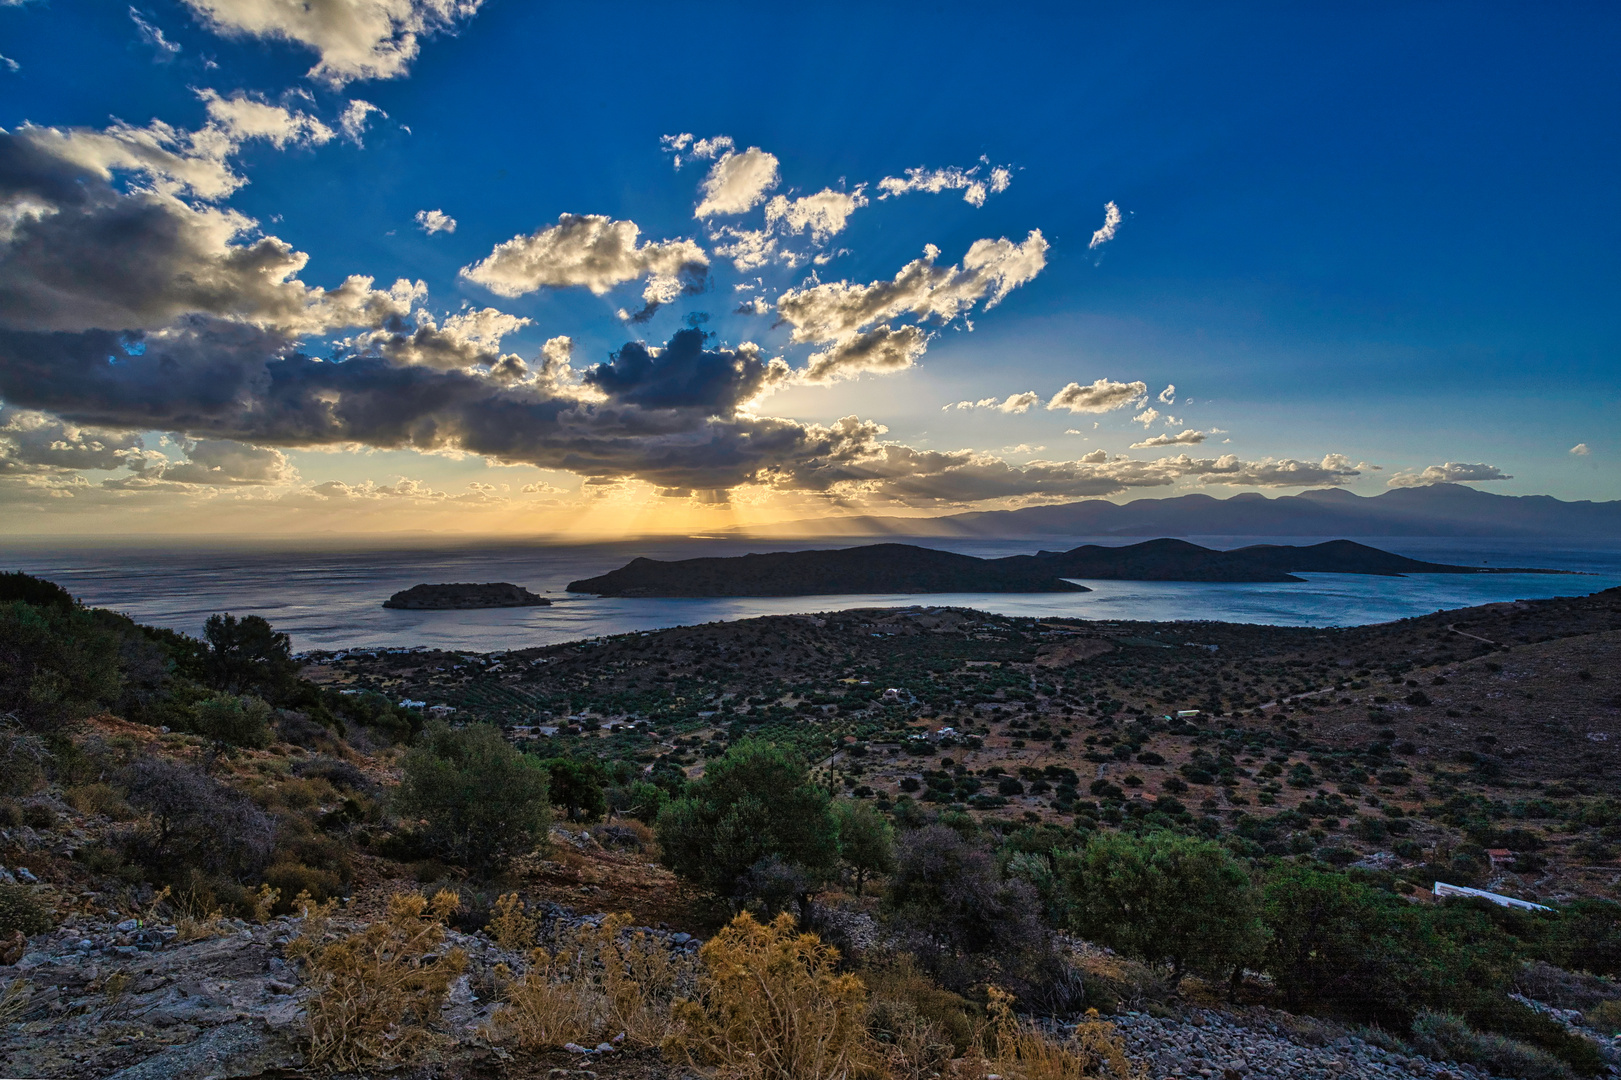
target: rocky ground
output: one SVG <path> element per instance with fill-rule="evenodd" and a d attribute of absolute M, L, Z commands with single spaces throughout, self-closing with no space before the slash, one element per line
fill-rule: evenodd
<path fill-rule="evenodd" d="M 303 1076 L 300 971 L 286 956 L 286 945 L 299 933 L 299 920 L 283 917 L 258 925 L 230 919 L 212 925 L 205 936 L 187 941 L 177 926 L 82 920 L 29 940 L 25 954 L 0 977 L 0 1074 L 9 1077 L 78 1077 L 111 1080 L 217 1080 Z M 1149 1077 L 1290 1080 L 1433 1078 L 1437 1080 L 1487 1080 L 1491 1075 L 1470 1066 L 1440 1063 L 1378 1046 L 1347 1029 L 1258 1007 L 1238 1012 L 1156 1009 L 1154 1013 L 1130 1010 L 1112 1018 Z M 601 1076 L 663 1078 L 687 1071 L 666 1066 L 653 1052 L 578 1048 L 518 1059 L 480 1035 L 494 1007 L 486 992 L 494 966 L 517 958 L 483 936 L 450 931 L 447 943 L 468 953 L 468 971 L 455 982 L 440 1021 L 452 1049 L 399 1076 L 460 1080 L 484 1077 L 598 1080 Z M 595 919 L 548 905 L 544 916 L 552 926 L 588 924 Z M 699 943 L 689 935 L 652 929 L 672 950 L 695 951 Z"/>

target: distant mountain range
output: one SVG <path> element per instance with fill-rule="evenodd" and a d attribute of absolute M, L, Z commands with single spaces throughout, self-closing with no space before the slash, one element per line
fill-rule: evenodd
<path fill-rule="evenodd" d="M 1259 545 L 1221 552 L 1172 538 L 1119 547 L 1083 546 L 1067 551 L 986 559 L 903 544 L 877 544 L 837 550 L 805 551 L 667 561 L 638 558 L 611 573 L 570 583 L 567 591 L 622 597 L 798 596 L 839 594 L 996 593 L 1079 592 L 1090 590 L 1065 578 L 1129 580 L 1228 582 L 1300 582 L 1292 571 L 1365 574 L 1513 572 L 1417 561 L 1343 539 L 1306 547 Z"/>
<path fill-rule="evenodd" d="M 1394 489 L 1369 498 L 1339 489 L 1312 490 L 1298 495 L 1271 497 L 1249 492 L 1222 499 L 1196 494 L 1118 504 L 1100 499 L 1003 511 L 970 512 L 931 518 L 857 517 L 804 520 L 734 530 L 749 536 L 789 538 L 881 536 L 991 538 L 1189 536 L 1391 537 L 1408 536 L 1444 537 L 1621 538 L 1621 502 L 1564 501 L 1547 496 L 1504 496 L 1450 483 L 1425 487 Z"/>

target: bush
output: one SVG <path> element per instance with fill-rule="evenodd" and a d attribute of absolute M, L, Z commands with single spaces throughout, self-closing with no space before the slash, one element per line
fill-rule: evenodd
<path fill-rule="evenodd" d="M 242 747 L 260 749 L 270 746 L 272 711 L 263 700 L 252 696 L 219 695 L 204 699 L 193 706 L 192 730 L 211 741 L 217 749 Z"/>
<path fill-rule="evenodd" d="M 664 862 L 679 876 L 723 897 L 749 897 L 747 875 L 772 857 L 801 873 L 807 887 L 799 902 L 808 903 L 808 892 L 830 876 L 838 855 L 837 829 L 825 791 L 810 782 L 804 762 L 775 746 L 750 740 L 739 743 L 707 767 L 705 775 L 691 784 L 686 795 L 667 803 L 659 814 L 657 832 Z"/>
<path fill-rule="evenodd" d="M 257 875 L 268 862 L 276 839 L 274 822 L 247 798 L 196 770 L 161 759 L 147 758 L 136 761 L 121 774 L 120 781 L 130 805 L 148 816 L 147 824 L 129 837 L 130 856 L 162 879 L 174 880 L 182 868 L 227 875 L 240 881 Z"/>
<path fill-rule="evenodd" d="M 27 938 L 45 932 L 55 925 L 54 913 L 41 904 L 33 888 L 19 884 L 0 884 L 0 938 L 7 937 L 17 932 Z"/>
<path fill-rule="evenodd" d="M 496 728 L 478 723 L 456 730 L 437 722 L 425 729 L 422 744 L 407 753 L 396 803 L 404 816 L 425 822 L 421 839 L 426 848 L 445 860 L 484 874 L 498 868 L 517 855 L 527 853 L 544 841 L 550 817 L 547 772 L 541 764 L 510 747 Z"/>
<path fill-rule="evenodd" d="M 489 1032 L 495 1040 L 512 1040 L 525 1049 L 546 1049 L 574 1041 L 591 1045 L 621 1032 L 634 1045 L 658 1046 L 671 1031 L 672 1009 L 679 993 L 691 991 L 696 981 L 690 960 L 683 954 L 672 954 L 663 942 L 642 931 L 628 931 L 634 920 L 627 914 L 615 914 L 594 927 L 588 924 L 559 929 L 547 947 L 530 952 L 522 978 L 504 987 L 506 1003 L 492 1015 Z M 534 940 L 535 921 L 522 912 L 515 895 L 498 899 L 491 929 L 502 944 L 511 947 Z"/>
<path fill-rule="evenodd" d="M 62 724 L 111 706 L 118 700 L 122 686 L 119 635 L 86 610 L 39 607 L 16 601 L 0 604 L 0 714 L 12 713 L 24 727 L 36 732 L 54 730 Z"/>
<path fill-rule="evenodd" d="M 1613 1037 L 1621 1034 L 1621 1000 L 1612 999 L 1599 1003 L 1586 1013 L 1585 1018 L 1588 1025 L 1606 1035 Z"/>
<path fill-rule="evenodd" d="M 1563 1063 L 1551 1056 L 1523 1043 L 1498 1035 L 1486 1035 L 1475 1032 L 1459 1017 L 1449 1014 L 1426 1011 L 1414 1018 L 1411 1029 L 1412 1042 L 1419 1051 L 1432 1058 L 1478 1065 L 1492 1073 L 1522 1080 L 1570 1080 L 1572 1073 Z"/>
<path fill-rule="evenodd" d="M 703 946 L 699 954 L 704 966 L 696 998 L 676 1004 L 677 1031 L 666 1041 L 667 1050 L 683 1055 L 692 1065 L 716 1069 L 720 1076 L 748 1080 L 832 1080 L 868 1071 L 875 1062 L 875 1051 L 864 1024 L 868 991 L 857 976 L 837 972 L 838 953 L 811 934 L 796 934 L 792 917 L 785 914 L 763 926 L 745 912 Z"/>
<path fill-rule="evenodd" d="M 8 726 L 0 726 L 0 796 L 20 796 L 30 794 L 40 785 L 49 756 L 45 743 L 40 738 Z"/>
<path fill-rule="evenodd" d="M 1262 939 L 1256 892 L 1245 869 L 1227 849 L 1215 842 L 1159 831 L 1140 836 L 1117 833 L 1094 833 L 1082 851 L 1061 853 L 1054 859 L 1068 925 L 1084 936 L 1150 963 L 1169 962 L 1176 982 L 1187 969 L 1224 975 L 1249 955 Z"/>
<path fill-rule="evenodd" d="M 454 894 L 442 892 L 430 901 L 414 894 L 397 894 L 390 899 L 386 918 L 332 942 L 324 941 L 332 908 L 304 904 L 304 932 L 288 946 L 289 953 L 306 961 L 306 982 L 312 992 L 305 1002 L 309 1064 L 337 1071 L 352 1071 L 407 1061 L 438 1040 L 428 1026 L 436 1020 L 452 980 L 466 967 L 466 957 L 458 948 L 441 954 L 446 920 L 457 903 Z"/>

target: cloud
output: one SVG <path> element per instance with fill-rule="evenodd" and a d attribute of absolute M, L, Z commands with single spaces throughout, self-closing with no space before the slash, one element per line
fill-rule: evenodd
<path fill-rule="evenodd" d="M 1158 401 L 1168 405 L 1173 403 L 1176 389 L 1175 384 L 1168 384 L 1157 396 Z"/>
<path fill-rule="evenodd" d="M 144 446 L 140 435 L 133 432 L 116 432 L 84 428 L 37 411 L 17 409 L 0 403 L 0 476 L 14 476 L 22 474 L 50 474 L 83 470 L 117 470 L 141 456 Z"/>
<path fill-rule="evenodd" d="M 341 342 L 340 347 L 350 355 L 367 354 L 381 356 L 396 363 L 426 366 L 443 370 L 468 368 L 480 365 L 493 366 L 503 361 L 500 345 L 502 338 L 532 324 L 530 320 L 486 307 L 448 316 L 441 325 L 427 312 L 416 312 L 412 322 L 397 320 L 382 328 Z M 509 364 L 507 374 L 517 374 L 517 366 Z M 522 360 L 512 357 L 520 366 Z"/>
<path fill-rule="evenodd" d="M 544 288 L 583 287 L 600 296 L 622 283 L 644 278 L 644 316 L 684 292 L 701 291 L 708 274 L 708 257 L 698 245 L 687 239 L 639 244 L 640 229 L 631 221 L 615 221 L 603 215 L 579 215 L 562 213 L 557 224 L 497 245 L 488 258 L 462 269 L 460 275 L 504 297 L 515 297 Z"/>
<path fill-rule="evenodd" d="M 419 39 L 435 32 L 453 30 L 458 21 L 475 15 L 483 0 L 239 0 L 183 0 L 212 30 L 227 35 L 286 40 L 306 46 L 320 55 L 317 63 L 307 75 L 337 87 L 357 79 L 393 78 L 405 74 L 420 49 Z"/>
<path fill-rule="evenodd" d="M 280 147 L 320 143 L 331 138 L 331 131 L 309 116 L 241 96 L 228 99 L 203 91 L 210 122 L 195 133 L 157 123 L 141 129 L 118 123 L 103 131 L 26 126 L 0 134 L 0 325 L 23 331 L 156 330 L 183 316 L 202 313 L 295 334 L 321 333 L 342 326 L 375 326 L 407 312 L 424 287 L 403 280 L 386 290 L 374 289 L 373 278 L 355 275 L 333 290 L 309 286 L 297 278 L 308 258 L 275 236 L 255 235 L 257 222 L 237 212 L 210 204 L 242 185 L 229 160 L 245 140 L 262 139 Z"/>
<path fill-rule="evenodd" d="M 1590 449 L 1586 443 L 1579 443 L 1569 449 L 1569 454 L 1581 457 L 1589 456 L 1591 452 Z"/>
<path fill-rule="evenodd" d="M 979 172 L 989 164 L 982 157 L 981 164 L 965 169 L 954 166 L 930 170 L 926 167 L 908 168 L 904 179 L 897 177 L 886 177 L 879 181 L 877 187 L 884 193 L 878 197 L 884 199 L 918 191 L 936 194 L 948 190 L 963 190 L 964 200 L 977 207 L 983 206 L 988 194 L 999 193 L 1007 189 L 1011 181 L 1011 171 L 1003 166 L 990 167 L 983 177 Z"/>
<path fill-rule="evenodd" d="M 771 307 L 762 297 L 754 297 L 742 301 L 734 310 L 734 314 L 741 314 L 761 316 L 770 313 Z"/>
<path fill-rule="evenodd" d="M 1055 394 L 1045 407 L 1050 411 L 1065 409 L 1073 413 L 1101 413 L 1140 404 L 1145 400 L 1148 390 L 1146 383 L 1139 381 L 1124 383 L 1101 378 L 1088 385 L 1071 382 Z"/>
<path fill-rule="evenodd" d="M 387 113 L 379 107 L 365 100 L 355 99 L 349 101 L 340 117 L 340 127 L 345 137 L 357 145 L 361 145 L 363 136 L 372 115 L 387 118 Z"/>
<path fill-rule="evenodd" d="M 966 400 L 944 406 L 943 410 L 963 410 L 979 408 L 994 408 L 1001 412 L 1021 415 L 1040 402 L 1040 396 L 1033 391 L 1015 393 L 1000 401 L 995 396 L 977 400 Z"/>
<path fill-rule="evenodd" d="M 862 188 L 858 187 L 854 192 L 847 193 L 826 189 L 814 194 L 791 200 L 782 195 L 775 196 L 766 205 L 765 214 L 768 227 L 778 227 L 794 234 L 810 233 L 813 240 L 819 242 L 840 232 L 845 228 L 849 217 L 855 210 L 869 204 Z"/>
<path fill-rule="evenodd" d="M 10 73 L 19 73 L 21 65 L 16 60 L 0 55 L 0 66 L 4 66 Z"/>
<path fill-rule="evenodd" d="M 429 235 L 441 232 L 454 233 L 457 227 L 457 221 L 439 209 L 419 210 L 415 216 L 415 220 L 420 228 Z"/>
<path fill-rule="evenodd" d="M 767 229 L 755 230 L 740 229 L 729 226 L 723 226 L 710 233 L 714 254 L 721 257 L 731 259 L 736 269 L 742 273 L 757 269 L 782 256 L 778 249 L 778 241 Z"/>
<path fill-rule="evenodd" d="M 1115 238 L 1122 219 L 1121 211 L 1115 202 L 1111 200 L 1105 204 L 1105 218 L 1103 226 L 1095 231 L 1088 246 L 1090 250 L 1098 249 Z"/>
<path fill-rule="evenodd" d="M 168 62 L 180 53 L 182 47 L 167 39 L 160 28 L 150 21 L 136 8 L 132 6 L 128 9 L 130 17 L 137 27 L 138 35 L 143 43 L 153 48 L 156 52 L 159 62 Z"/>
<path fill-rule="evenodd" d="M 672 154 L 674 167 L 679 170 L 687 159 L 712 159 L 735 148 L 735 143 L 731 137 L 722 135 L 706 139 L 696 139 L 692 133 L 682 133 L 674 135 L 660 135 L 661 148 L 666 152 Z"/>
<path fill-rule="evenodd" d="M 766 360 L 754 344 L 746 342 L 734 349 L 704 349 L 705 335 L 700 329 L 688 329 L 676 332 L 664 348 L 651 348 L 639 342 L 627 343 L 606 362 L 585 370 L 582 382 L 605 393 L 611 400 L 650 409 L 702 409 L 718 415 L 730 415 L 739 405 L 759 395 L 765 387 L 786 377 L 788 367 L 780 359 Z"/>
<path fill-rule="evenodd" d="M 974 241 L 960 266 L 939 267 L 936 262 L 940 251 L 930 244 L 923 257 L 905 265 L 893 280 L 860 285 L 842 281 L 819 284 L 783 293 L 775 303 L 780 316 L 791 328 L 794 342 L 843 340 L 877 323 L 904 315 L 948 321 L 984 299 L 986 309 L 993 307 L 1019 286 L 1033 279 L 1044 268 L 1047 244 L 1039 230 L 1032 230 L 1025 242 L 1016 244 L 1006 239 Z"/>
<path fill-rule="evenodd" d="M 1448 462 L 1441 465 L 1429 466 L 1417 473 L 1399 473 L 1389 478 L 1386 485 L 1393 488 L 1418 487 L 1444 483 L 1470 483 L 1513 479 L 1511 475 L 1504 474 L 1497 466 L 1481 463 L 1472 464 Z"/>
<path fill-rule="evenodd" d="M 1133 422 L 1140 423 L 1146 428 L 1150 427 L 1161 415 L 1154 407 L 1149 407 L 1131 418 Z"/>
<path fill-rule="evenodd" d="M 693 215 L 700 219 L 718 215 L 734 215 L 746 212 L 761 202 L 768 191 L 780 183 L 779 162 L 775 156 L 755 146 L 740 152 L 726 151 L 721 154 L 700 186 L 703 197 Z"/>
<path fill-rule="evenodd" d="M 1176 435 L 1163 434 L 1149 438 L 1145 440 L 1131 444 L 1131 448 L 1136 449 L 1161 447 L 1177 445 L 1195 445 L 1204 442 L 1207 437 L 1205 433 L 1197 430 L 1185 430 Z"/>
<path fill-rule="evenodd" d="M 864 372 L 890 373 L 911 367 L 926 349 L 928 334 L 917 326 L 890 327 L 886 325 L 838 340 L 827 349 L 811 354 L 801 376 L 802 381 L 810 383 L 826 383 L 854 377 Z"/>
<path fill-rule="evenodd" d="M 1345 455 L 1329 453 L 1319 463 L 1304 462 L 1293 459 L 1267 459 L 1251 462 L 1244 461 L 1231 454 L 1215 459 L 1192 459 L 1184 456 L 1174 459 L 1160 459 L 1182 470 L 1184 475 L 1200 477 L 1200 483 L 1239 486 L 1282 487 L 1337 486 L 1348 482 L 1373 467 L 1364 462 L 1354 464 Z"/>
<path fill-rule="evenodd" d="M 139 461 L 131 464 L 133 476 L 108 482 L 111 486 L 140 487 L 159 483 L 210 486 L 267 486 L 289 483 L 297 479 L 297 473 L 284 453 L 277 449 L 251 445 L 229 439 L 188 439 L 179 435 L 174 442 L 187 455 L 184 461 L 172 462 L 163 459 Z"/>

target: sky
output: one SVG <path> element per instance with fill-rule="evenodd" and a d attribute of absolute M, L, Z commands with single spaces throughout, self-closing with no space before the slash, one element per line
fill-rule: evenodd
<path fill-rule="evenodd" d="M 550 4 L 509 0 L 155 0 L 142 4 L 0 1 L 0 535 L 439 533 L 578 537 L 678 533 L 845 514 L 935 514 L 1063 501 L 1345 488 L 1362 495 L 1441 482 L 1568 499 L 1621 499 L 1621 239 L 1620 10 L 1601 4 L 748 5 Z"/>

